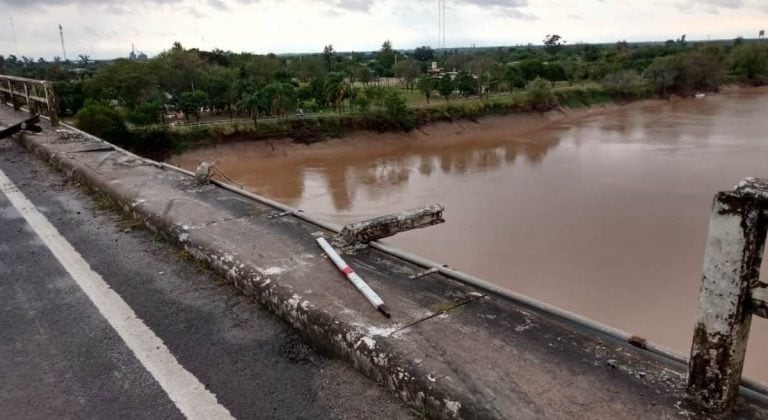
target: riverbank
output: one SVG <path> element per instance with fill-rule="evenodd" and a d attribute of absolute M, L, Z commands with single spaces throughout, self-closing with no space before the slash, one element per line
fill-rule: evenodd
<path fill-rule="evenodd" d="M 238 160 L 245 160 L 283 156 L 293 156 L 298 157 L 332 155 L 340 152 L 357 151 L 374 148 L 376 153 L 399 150 L 406 146 L 412 150 L 428 149 L 436 146 L 449 147 L 469 142 L 478 146 L 497 144 L 500 140 L 527 136 L 555 124 L 569 124 L 591 116 L 622 110 L 629 110 L 658 105 L 669 101 L 653 99 L 645 99 L 622 104 L 614 102 L 575 108 L 565 108 L 544 112 L 530 112 L 483 116 L 473 120 L 437 121 L 407 132 L 400 131 L 378 132 L 359 130 L 350 132 L 344 135 L 313 142 L 301 142 L 286 136 L 255 141 L 245 135 L 224 137 L 211 144 L 199 143 L 168 158 L 169 163 L 191 169 L 201 162 L 219 160 L 228 156 Z"/>
<path fill-rule="evenodd" d="M 242 124 L 199 126 L 176 128 L 154 126 L 131 129 L 125 138 L 111 140 L 133 151 L 148 157 L 163 160 L 174 154 L 196 148 L 225 143 L 279 139 L 288 138 L 297 143 L 309 144 L 336 138 L 346 137 L 356 132 L 405 134 L 423 129 L 434 124 L 460 122 L 475 123 L 479 120 L 492 116 L 520 115 L 536 117 L 543 113 L 587 108 L 625 102 L 626 98 L 613 98 L 595 84 L 554 89 L 550 94 L 552 99 L 542 104 L 533 100 L 523 91 L 508 95 L 485 98 L 454 99 L 441 104 L 422 107 L 409 107 L 394 115 L 384 110 L 323 115 L 304 118 L 289 118 Z"/>

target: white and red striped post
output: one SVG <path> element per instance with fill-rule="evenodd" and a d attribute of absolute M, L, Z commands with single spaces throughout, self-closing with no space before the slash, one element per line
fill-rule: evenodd
<path fill-rule="evenodd" d="M 388 309 L 382 300 L 359 275 L 357 275 L 354 271 L 341 257 L 326 240 L 325 238 L 320 237 L 316 239 L 320 246 L 338 268 L 354 285 L 366 298 L 374 307 L 388 318 L 391 316 Z"/>

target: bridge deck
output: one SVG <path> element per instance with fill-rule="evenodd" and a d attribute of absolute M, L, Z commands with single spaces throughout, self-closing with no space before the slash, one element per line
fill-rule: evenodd
<path fill-rule="evenodd" d="M 357 368 L 399 393 L 402 398 L 431 415 L 494 418 L 653 418 L 700 414 L 684 401 L 685 367 L 659 359 L 632 345 L 588 332 L 579 326 L 497 296 L 489 295 L 436 273 L 413 280 L 408 277 L 424 269 L 372 248 L 344 257 L 389 306 L 393 318 L 387 319 L 377 312 L 322 254 L 313 235 L 324 230 L 292 216 L 267 218 L 277 210 L 215 186 L 197 187 L 191 177 L 139 161 L 70 131 L 46 129 L 41 133 L 20 135 L 22 144 L 56 162 L 63 170 L 105 192 L 134 215 L 195 256 L 204 259 L 225 274 L 234 285 L 289 323 L 309 342 L 320 349 L 350 359 Z M 741 397 L 733 413 L 738 417 L 768 417 L 768 405 Z M 10 118 L 13 111 L 0 106 L 0 121 Z"/>

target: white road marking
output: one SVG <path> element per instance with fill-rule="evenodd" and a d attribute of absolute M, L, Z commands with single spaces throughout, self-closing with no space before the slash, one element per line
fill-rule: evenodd
<path fill-rule="evenodd" d="M 179 363 L 159 337 L 139 319 L 128 305 L 89 265 L 64 237 L 57 230 L 35 207 L 0 169 L 0 192 L 4 194 L 55 256 L 69 274 L 77 283 L 142 364 L 153 376 L 181 412 L 189 419 L 229 419 L 233 418 L 227 409 L 218 403 L 215 395 L 208 391 L 202 383 Z"/>

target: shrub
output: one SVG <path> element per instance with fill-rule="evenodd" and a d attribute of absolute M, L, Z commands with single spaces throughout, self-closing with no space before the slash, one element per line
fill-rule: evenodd
<path fill-rule="evenodd" d="M 76 114 L 75 118 L 77 127 L 89 133 L 101 138 L 120 144 L 124 144 L 128 141 L 130 136 L 124 120 L 122 116 L 118 111 L 106 104 L 94 101 L 87 101 L 83 108 Z"/>
<path fill-rule="evenodd" d="M 534 109 L 540 111 L 544 111 L 549 110 L 557 106 L 557 99 L 549 82 L 539 77 L 538 77 L 529 83 L 526 89 L 526 96 L 530 106 Z"/>
<path fill-rule="evenodd" d="M 606 93 L 612 96 L 625 99 L 637 98 L 644 97 L 647 91 L 647 85 L 636 70 L 625 70 L 609 74 L 605 76 L 601 84 Z"/>

